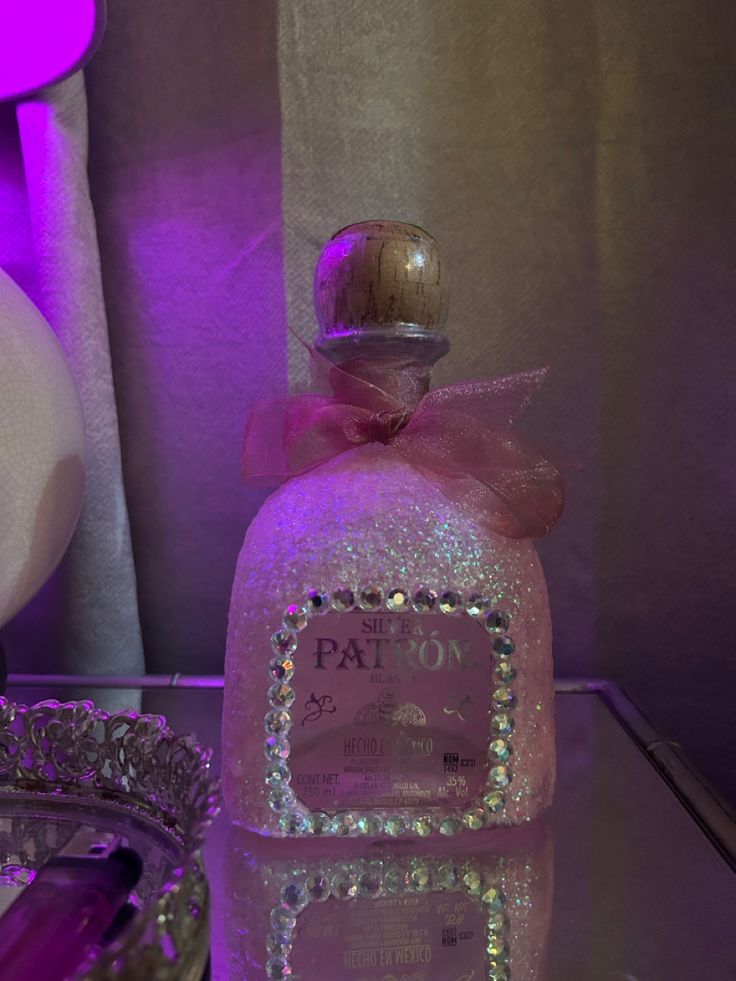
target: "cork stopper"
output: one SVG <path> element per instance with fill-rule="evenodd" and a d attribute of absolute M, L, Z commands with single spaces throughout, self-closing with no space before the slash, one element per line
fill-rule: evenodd
<path fill-rule="evenodd" d="M 437 243 L 428 233 L 416 226 L 399 222 L 373 220 L 350 225 L 337 232 L 325 245 L 317 262 L 314 279 L 314 301 L 319 327 L 317 346 L 320 351 L 337 362 L 358 354 L 372 356 L 401 353 L 432 363 L 448 351 L 449 344 L 443 332 L 449 297 L 448 278 L 440 258 Z"/>

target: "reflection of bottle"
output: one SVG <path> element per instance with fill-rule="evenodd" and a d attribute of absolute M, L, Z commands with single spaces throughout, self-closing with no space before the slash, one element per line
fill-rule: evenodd
<path fill-rule="evenodd" d="M 547 936 L 550 925 L 553 869 L 551 841 L 544 824 L 539 823 L 478 838 L 464 837 L 441 843 L 429 855 L 421 842 L 357 844 L 353 842 L 267 842 L 236 829 L 231 832 L 225 887 L 228 960 L 231 977 L 291 978 L 300 981 L 388 981 L 392 978 L 410 978 L 414 981 L 504 981 L 510 977 L 538 981 L 545 976 Z"/>
<path fill-rule="evenodd" d="M 233 820 L 259 832 L 281 835 L 425 835 L 527 821 L 550 803 L 554 774 L 550 625 L 544 578 L 530 538 L 549 530 L 561 502 L 557 472 L 522 448 L 509 426 L 538 379 L 531 374 L 428 391 L 431 366 L 449 347 L 442 332 L 447 288 L 435 241 L 420 229 L 395 223 L 369 222 L 342 230 L 324 248 L 315 275 L 315 298 L 321 329 L 314 361 L 332 395 L 306 395 L 255 408 L 246 433 L 246 473 L 291 479 L 267 501 L 248 531 L 238 564 L 230 611 L 223 734 L 225 792 Z"/>

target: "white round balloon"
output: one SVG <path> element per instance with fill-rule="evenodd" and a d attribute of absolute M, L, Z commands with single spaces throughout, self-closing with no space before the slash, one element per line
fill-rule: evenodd
<path fill-rule="evenodd" d="M 84 425 L 78 392 L 63 352 L 51 328 L 22 290 L 0 269 L 0 626 L 13 616 L 47 580 L 66 549 L 79 516 L 84 482 Z"/>

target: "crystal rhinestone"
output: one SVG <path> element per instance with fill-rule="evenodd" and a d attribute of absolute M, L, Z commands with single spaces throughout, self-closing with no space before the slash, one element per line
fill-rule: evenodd
<path fill-rule="evenodd" d="M 486 951 L 490 958 L 499 963 L 506 963 L 508 956 L 508 947 L 504 937 L 493 933 L 488 937 Z M 481 898 L 482 902 L 488 905 L 495 910 L 499 910 L 503 908 L 503 898 L 499 890 L 491 886 Z"/>
<path fill-rule="evenodd" d="M 384 833 L 392 837 L 397 837 L 404 833 L 406 829 L 405 821 L 399 816 L 389 816 L 384 821 Z"/>
<path fill-rule="evenodd" d="M 291 713 L 284 709 L 274 709 L 267 713 L 264 719 L 264 727 L 266 732 L 275 735 L 284 735 L 288 733 L 292 727 L 292 718 Z"/>
<path fill-rule="evenodd" d="M 509 926 L 509 922 L 508 918 L 504 912 L 491 912 L 487 919 L 487 929 L 490 934 L 494 934 L 502 933 L 508 930 Z"/>
<path fill-rule="evenodd" d="M 307 625 L 308 621 L 308 617 L 306 608 L 297 604 L 292 604 L 287 607 L 283 616 L 283 624 L 286 630 L 297 631 L 303 630 Z"/>
<path fill-rule="evenodd" d="M 348 588 L 339 588 L 333 592 L 331 601 L 333 609 L 338 612 L 345 612 L 353 609 L 355 602 L 355 597 L 353 591 Z"/>
<path fill-rule="evenodd" d="M 510 618 L 508 614 L 502 610 L 498 609 L 492 609 L 485 615 L 485 626 L 488 631 L 492 633 L 501 633 L 507 631 L 510 625 Z"/>
<path fill-rule="evenodd" d="M 507 636 L 498 636 L 493 640 L 492 648 L 495 655 L 499 657 L 508 657 L 514 653 L 515 647 L 513 639 Z"/>
<path fill-rule="evenodd" d="M 425 837 L 431 834 L 433 827 L 432 820 L 430 816 L 423 815 L 418 817 L 411 822 L 411 829 L 414 834 L 420 837 Z"/>
<path fill-rule="evenodd" d="M 281 683 L 289 682 L 293 676 L 294 672 L 294 663 L 289 655 L 278 655 L 269 661 L 269 674 L 274 681 Z"/>
<path fill-rule="evenodd" d="M 292 968 L 287 958 L 282 956 L 270 958 L 266 965 L 266 977 L 272 981 L 280 981 L 292 975 Z"/>
<path fill-rule="evenodd" d="M 349 812 L 346 812 L 335 815 L 332 822 L 333 834 L 337 836 L 347 836 L 355 832 L 357 821 L 355 815 Z"/>
<path fill-rule="evenodd" d="M 360 834 L 365 836 L 374 837 L 381 834 L 383 824 L 381 820 L 377 815 L 371 814 L 367 814 L 359 817 L 356 822 L 356 829 Z"/>
<path fill-rule="evenodd" d="M 384 870 L 383 880 L 384 893 L 395 894 L 403 892 L 406 884 L 404 872 L 399 868 L 395 866 L 391 866 Z"/>
<path fill-rule="evenodd" d="M 454 891 L 458 888 L 459 882 L 459 873 L 455 866 L 452 862 L 443 862 L 436 868 L 434 876 L 435 886 L 445 891 Z"/>
<path fill-rule="evenodd" d="M 456 818 L 450 817 L 441 821 L 438 827 L 440 833 L 446 836 L 452 836 L 462 830 L 462 822 Z"/>
<path fill-rule="evenodd" d="M 416 892 L 425 892 L 430 890 L 432 886 L 432 872 L 431 867 L 426 861 L 416 860 L 411 863 L 408 878 L 408 885 L 410 889 Z"/>
<path fill-rule="evenodd" d="M 409 597 L 407 591 L 401 588 L 394 588 L 389 591 L 387 597 L 387 605 L 388 609 L 394 612 L 406 612 L 409 608 Z"/>
<path fill-rule="evenodd" d="M 486 814 L 484 810 L 480 808 L 473 808 L 464 812 L 462 819 L 464 826 L 471 830 L 480 830 L 485 826 L 486 820 Z"/>
<path fill-rule="evenodd" d="M 437 598 L 437 593 L 426 587 L 419 587 L 415 592 L 412 598 L 412 606 L 416 612 L 429 612 L 434 608 Z"/>
<path fill-rule="evenodd" d="M 358 876 L 357 880 L 358 890 L 358 895 L 362 897 L 374 898 L 380 895 L 382 891 L 382 870 L 380 864 L 372 864 L 367 868 L 363 869 Z"/>
<path fill-rule="evenodd" d="M 332 828 L 332 818 L 324 812 L 320 811 L 314 811 L 305 818 L 305 831 L 309 834 L 316 836 L 320 836 L 331 833 Z"/>
<path fill-rule="evenodd" d="M 293 931 L 296 925 L 296 916 L 292 910 L 284 904 L 280 904 L 272 909 L 270 915 L 270 923 L 274 932 L 279 933 L 284 933 Z"/>
<path fill-rule="evenodd" d="M 283 789 L 275 788 L 270 791 L 268 799 L 270 809 L 278 814 L 282 813 L 294 804 L 295 798 L 293 791 L 289 788 Z"/>
<path fill-rule="evenodd" d="M 303 814 L 296 812 L 291 812 L 281 816 L 279 820 L 279 828 L 284 835 L 289 836 L 299 836 L 304 834 L 306 830 L 305 818 Z"/>
<path fill-rule="evenodd" d="M 508 968 L 505 964 L 498 964 L 494 962 L 489 962 L 488 969 L 488 981 L 510 981 L 510 974 Z"/>
<path fill-rule="evenodd" d="M 322 902 L 328 900 L 330 893 L 330 887 L 329 882 L 326 876 L 320 873 L 315 873 L 306 878 L 305 885 L 310 901 L 317 902 Z"/>
<path fill-rule="evenodd" d="M 292 946 L 292 937 L 290 931 L 280 933 L 273 933 L 268 936 L 266 946 L 267 953 L 275 957 L 282 957 L 286 956 L 290 953 Z"/>
<path fill-rule="evenodd" d="M 513 717 L 506 712 L 494 714 L 491 719 L 491 727 L 494 732 L 500 735 L 508 735 L 513 731 L 514 725 Z"/>
<path fill-rule="evenodd" d="M 351 899 L 356 897 L 358 893 L 358 882 L 348 866 L 342 866 L 332 877 L 330 887 L 331 893 L 335 898 L 343 900 Z"/>
<path fill-rule="evenodd" d="M 492 767 L 489 772 L 489 783 L 498 788 L 505 788 L 511 781 L 511 776 L 508 767 L 502 764 Z"/>
<path fill-rule="evenodd" d="M 285 684 L 275 683 L 269 690 L 268 695 L 270 704 L 275 708 L 288 708 L 293 704 L 295 697 L 294 689 L 290 686 Z"/>
<path fill-rule="evenodd" d="M 281 892 L 281 899 L 283 904 L 289 909 L 296 913 L 299 912 L 307 906 L 309 899 L 305 886 L 297 882 L 291 882 L 283 886 Z"/>
<path fill-rule="evenodd" d="M 446 614 L 452 614 L 462 610 L 462 598 L 459 593 L 452 591 L 446 591 L 439 597 L 439 607 L 441 611 Z"/>
<path fill-rule="evenodd" d="M 284 760 L 288 758 L 290 754 L 290 745 L 287 739 L 274 736 L 270 736 L 265 740 L 264 747 L 264 753 L 267 759 L 273 761 L 280 760 Z"/>
<path fill-rule="evenodd" d="M 501 738 L 492 740 L 489 744 L 489 758 L 497 760 L 502 763 L 507 761 L 510 757 L 512 753 L 512 748 L 508 740 Z"/>
<path fill-rule="evenodd" d="M 514 695 L 508 687 L 501 685 L 493 693 L 493 704 L 495 709 L 501 711 L 511 709 L 515 704 L 516 700 Z"/>
<path fill-rule="evenodd" d="M 271 646 L 274 652 L 278 654 L 293 654 L 297 648 L 297 640 L 296 636 L 293 632 L 281 630 L 274 633 L 271 637 Z"/>
<path fill-rule="evenodd" d="M 374 584 L 369 584 L 362 588 L 359 595 L 359 605 L 363 610 L 370 611 L 378 609 L 381 605 L 383 601 L 383 592 L 381 588 Z"/>
<path fill-rule="evenodd" d="M 329 608 L 330 602 L 330 598 L 328 594 L 321 590 L 310 590 L 307 595 L 306 605 L 309 612 L 313 614 L 324 614 Z"/>
<path fill-rule="evenodd" d="M 501 660 L 494 665 L 494 674 L 498 680 L 504 683 L 510 682 L 515 678 L 517 673 L 515 668 L 509 661 Z"/>
<path fill-rule="evenodd" d="M 480 895 L 482 891 L 482 876 L 480 870 L 474 865 L 469 864 L 462 867 L 460 871 L 460 880 L 465 890 L 471 896 L 476 897 Z"/>
<path fill-rule="evenodd" d="M 466 612 L 472 617 L 477 618 L 481 617 L 488 611 L 491 601 L 480 593 L 475 592 L 470 594 L 465 603 Z"/>
<path fill-rule="evenodd" d="M 289 784 L 291 777 L 291 773 L 289 767 L 283 762 L 279 760 L 266 768 L 265 775 L 265 780 L 268 785 L 275 788 L 281 787 Z"/>
<path fill-rule="evenodd" d="M 484 807 L 492 814 L 498 813 L 504 808 L 505 804 L 504 796 L 500 791 L 494 790 L 484 795 L 483 800 Z"/>

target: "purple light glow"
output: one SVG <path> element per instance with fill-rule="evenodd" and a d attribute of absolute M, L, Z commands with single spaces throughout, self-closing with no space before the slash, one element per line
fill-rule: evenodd
<path fill-rule="evenodd" d="M 15 98 L 29 93 L 67 76 L 82 66 L 92 56 L 100 42 L 104 31 L 106 9 L 104 0 L 4 0 L 0 5 L 0 100 Z"/>

